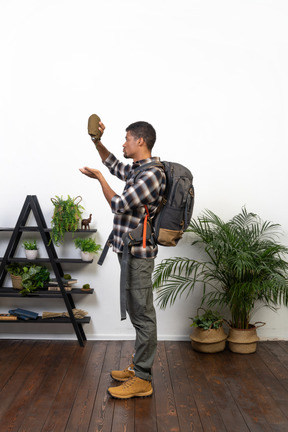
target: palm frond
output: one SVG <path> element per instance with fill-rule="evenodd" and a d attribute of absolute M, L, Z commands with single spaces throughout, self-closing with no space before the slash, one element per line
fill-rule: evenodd
<path fill-rule="evenodd" d="M 197 283 L 202 283 L 203 289 L 203 301 L 210 307 L 217 306 L 230 308 L 232 323 L 240 328 L 244 328 L 249 325 L 249 320 L 257 302 L 274 310 L 279 303 L 288 306 L 288 265 L 287 260 L 288 248 L 275 240 L 281 235 L 280 225 L 267 221 L 262 221 L 257 214 L 249 212 L 243 206 L 242 211 L 226 223 L 210 210 L 206 210 L 196 219 L 192 219 L 187 231 L 194 234 L 192 246 L 202 246 L 206 257 L 203 261 L 198 261 L 188 258 L 177 257 L 163 260 L 155 269 L 153 282 L 158 294 L 157 298 L 161 307 L 165 308 L 168 304 L 172 305 L 184 292 L 189 295 Z"/>

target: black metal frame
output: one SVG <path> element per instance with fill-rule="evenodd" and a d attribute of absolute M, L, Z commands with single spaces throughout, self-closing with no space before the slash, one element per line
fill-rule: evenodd
<path fill-rule="evenodd" d="M 25 258 L 14 258 L 15 252 L 20 240 L 22 233 L 26 231 L 35 231 L 39 232 L 45 247 L 48 255 L 48 259 L 36 259 L 35 262 L 49 262 L 51 265 L 60 289 L 61 295 L 64 300 L 70 319 L 46 320 L 38 320 L 38 322 L 62 322 L 64 323 L 71 322 L 79 343 L 83 348 L 86 337 L 81 323 L 90 322 L 90 317 L 87 317 L 82 320 L 76 320 L 72 311 L 75 307 L 74 301 L 70 292 L 65 290 L 64 284 L 62 279 L 64 274 L 62 269 L 61 262 L 78 263 L 83 263 L 83 261 L 79 259 L 59 259 L 56 252 L 54 245 L 51 239 L 50 230 L 47 226 L 40 206 L 37 197 L 34 195 L 28 195 L 25 201 L 14 229 L 9 242 L 0 266 L 0 287 L 2 287 L 7 274 L 6 266 L 9 262 L 18 261 L 25 262 Z M 26 223 L 31 212 L 32 211 L 38 227 L 26 227 Z M 11 231 L 11 228 L 4 228 L 0 231 Z M 59 298 L 59 294 L 54 296 L 51 291 L 51 297 L 55 297 Z M 9 293 L 2 295 L 9 298 Z M 85 232 L 85 230 L 76 230 L 81 232 Z M 95 232 L 97 230 L 89 230 Z M 80 290 L 77 290 L 78 295 Z"/>

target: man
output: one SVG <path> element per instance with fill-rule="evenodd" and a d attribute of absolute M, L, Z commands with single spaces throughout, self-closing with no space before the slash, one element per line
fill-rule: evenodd
<path fill-rule="evenodd" d="M 151 217 L 155 213 L 162 199 L 165 190 L 166 182 L 164 171 L 158 167 L 151 167 L 145 171 L 134 171 L 140 166 L 152 161 L 159 161 L 158 157 L 152 157 L 152 149 L 156 140 L 156 133 L 154 129 L 149 123 L 141 121 L 132 124 L 126 128 L 126 140 L 123 146 L 123 153 L 125 158 L 131 158 L 133 162 L 132 166 L 121 162 L 104 146 L 100 139 L 95 144 L 104 165 L 109 169 L 110 173 L 125 181 L 124 192 L 118 196 L 111 188 L 99 170 L 86 167 L 79 170 L 84 174 L 99 181 L 104 195 L 114 215 L 113 230 L 113 249 L 117 254 L 121 265 L 123 250 L 123 235 L 143 223 L 146 214 L 145 205 Z M 122 371 L 111 371 L 112 378 L 124 383 L 117 387 L 111 387 L 107 390 L 112 397 L 123 399 L 140 396 L 150 396 L 153 392 L 151 371 L 157 347 L 156 315 L 153 303 L 152 282 L 151 278 L 154 267 L 154 261 L 158 251 L 157 247 L 153 242 L 148 240 L 145 248 L 142 244 L 132 246 L 129 252 L 126 273 L 126 308 L 136 332 L 135 351 L 132 364 Z M 100 121 L 101 138 L 105 128 L 104 124 Z"/>

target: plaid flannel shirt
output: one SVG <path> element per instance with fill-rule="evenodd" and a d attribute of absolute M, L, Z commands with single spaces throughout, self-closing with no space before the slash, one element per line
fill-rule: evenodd
<path fill-rule="evenodd" d="M 133 163 L 133 165 L 126 165 L 118 160 L 111 152 L 104 164 L 109 170 L 111 174 L 126 182 L 124 190 L 121 195 L 116 195 L 112 198 L 111 205 L 112 211 L 114 215 L 113 227 L 114 233 L 113 250 L 118 253 L 123 253 L 123 244 L 122 237 L 124 233 L 137 227 L 139 223 L 143 222 L 146 214 L 144 205 L 147 205 L 150 216 L 153 216 L 162 199 L 166 185 L 166 176 L 162 169 L 155 167 L 151 167 L 145 171 L 138 173 L 137 177 L 135 182 L 135 168 L 152 161 L 161 161 L 158 157 L 149 158 Z M 142 245 L 131 247 L 131 254 L 140 258 L 152 258 L 156 257 L 158 250 L 157 244 L 154 246 L 148 242 L 145 249 Z"/>

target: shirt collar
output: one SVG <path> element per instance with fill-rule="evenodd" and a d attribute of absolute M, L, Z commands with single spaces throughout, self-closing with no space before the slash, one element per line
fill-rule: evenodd
<path fill-rule="evenodd" d="M 160 158 L 158 157 L 150 157 L 152 158 L 148 158 L 137 161 L 132 164 L 132 169 L 134 169 L 147 163 L 149 163 L 153 161 L 155 162 L 159 162 L 160 160 Z"/>

